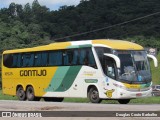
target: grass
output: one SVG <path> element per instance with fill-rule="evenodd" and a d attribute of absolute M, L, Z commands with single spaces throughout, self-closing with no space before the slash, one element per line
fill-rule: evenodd
<path fill-rule="evenodd" d="M 155 68 L 152 60 L 150 63 L 152 75 L 152 78 L 153 84 L 160 84 L 160 54 L 157 55 L 158 62 L 158 66 L 159 67 Z"/>
<path fill-rule="evenodd" d="M 144 104 L 160 104 L 160 97 L 147 97 L 149 98 L 145 98 L 133 99 L 129 102 L 131 103 L 135 103 Z"/>
<path fill-rule="evenodd" d="M 141 98 L 133 99 L 128 103 L 131 104 L 160 104 L 160 97 L 149 97 L 147 98 Z M 84 103 L 89 103 L 90 102 L 89 99 L 85 98 L 65 98 L 64 100 L 65 102 L 69 102 Z M 103 99 L 102 104 L 119 104 L 117 100 L 104 100 Z"/>
<path fill-rule="evenodd" d="M 17 100 L 17 97 L 15 97 L 7 95 L 2 94 L 2 90 L 0 90 L 0 100 Z"/>
<path fill-rule="evenodd" d="M 160 97 L 150 97 L 146 98 L 142 98 L 132 99 L 129 104 L 160 104 Z M 85 98 L 66 98 L 65 97 L 64 102 L 82 103 L 90 103 L 89 99 Z M 7 95 L 3 95 L 2 92 L 2 90 L 0 90 L 0 100 L 18 100 L 16 96 L 15 97 Z M 118 101 L 116 100 L 104 100 L 103 99 L 102 104 L 118 104 Z"/>

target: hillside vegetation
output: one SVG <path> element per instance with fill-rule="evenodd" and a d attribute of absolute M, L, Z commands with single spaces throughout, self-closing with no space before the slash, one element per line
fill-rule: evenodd
<path fill-rule="evenodd" d="M 4 8 L 0 10 L 0 50 L 1 52 L 8 49 L 12 49 L 30 47 L 47 44 L 54 42 L 67 41 L 73 40 L 88 39 L 99 39 L 103 38 L 116 39 L 124 39 L 129 41 L 133 41 L 145 47 L 153 47 L 160 48 L 160 14 L 153 15 L 145 18 L 134 21 L 131 20 L 155 13 L 160 12 L 160 0 L 81 0 L 80 4 L 76 6 L 61 6 L 58 10 L 52 11 L 45 6 L 39 4 L 38 0 L 34 0 L 32 4 L 27 3 L 25 6 L 19 4 L 11 3 L 8 8 Z M 152 66 L 152 71 L 154 84 L 160 84 L 159 68 L 153 68 Z M 113 26 L 109 28 L 99 31 L 72 37 L 64 38 L 63 37 L 94 30 L 105 27 L 110 27 L 108 26 Z M 116 25 L 127 21 L 131 21 L 121 25 Z M 160 54 L 158 58 L 160 62 Z M 151 66 L 154 64 L 151 61 Z M 63 38 L 58 40 L 57 38 Z"/>
<path fill-rule="evenodd" d="M 156 84 L 160 84 L 160 55 L 159 53 L 157 57 L 158 61 L 158 67 L 156 68 L 154 67 L 153 62 L 153 61 L 150 62 L 152 75 L 153 84 L 155 85 Z"/>
<path fill-rule="evenodd" d="M 128 21 L 154 13 L 159 12 L 160 10 L 160 0 L 81 0 L 80 4 L 76 6 L 61 6 L 58 10 L 54 11 L 50 11 L 50 9 L 45 6 L 39 4 L 38 0 L 34 0 L 32 4 L 27 3 L 25 6 L 19 4 L 11 3 L 8 8 L 4 8 L 0 10 L 0 47 L 1 51 L 8 49 L 12 49 L 19 48 L 29 47 L 46 44 L 53 42 L 58 38 L 88 31 L 91 31 L 100 28 L 111 26 Z M 79 36 L 56 40 L 59 41 L 77 40 L 84 39 L 95 39 L 104 38 L 125 39 L 130 41 L 134 41 L 146 47 L 160 47 L 160 33 L 159 35 L 160 27 L 160 13 L 152 16 L 139 20 L 116 26 L 106 29 L 100 31 L 94 32 Z"/>

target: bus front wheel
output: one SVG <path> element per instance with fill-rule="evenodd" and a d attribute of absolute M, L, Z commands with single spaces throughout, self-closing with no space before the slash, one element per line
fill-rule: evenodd
<path fill-rule="evenodd" d="M 34 89 L 32 86 L 28 86 L 30 87 L 27 87 L 27 92 L 26 93 L 28 101 L 39 101 L 40 99 L 40 98 L 35 96 Z"/>
<path fill-rule="evenodd" d="M 128 104 L 130 101 L 130 99 L 120 99 L 117 101 L 121 104 Z"/>
<path fill-rule="evenodd" d="M 89 89 L 88 96 L 89 100 L 93 103 L 100 103 L 102 101 L 99 97 L 99 93 L 96 87 L 92 87 Z"/>
<path fill-rule="evenodd" d="M 16 94 L 19 100 L 22 101 L 26 100 L 26 94 L 22 86 L 21 86 L 17 88 Z"/>

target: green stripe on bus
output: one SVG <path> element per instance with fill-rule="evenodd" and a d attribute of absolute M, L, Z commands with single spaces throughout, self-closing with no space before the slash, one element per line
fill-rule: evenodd
<path fill-rule="evenodd" d="M 69 69 L 62 82 L 62 85 L 58 87 L 60 88 L 56 89 L 56 91 L 62 91 L 60 92 L 68 90 L 71 86 L 75 80 L 82 66 L 71 66 Z"/>
<path fill-rule="evenodd" d="M 47 91 L 55 91 L 61 84 L 63 80 L 63 79 L 65 76 L 70 67 L 68 66 L 64 67 L 58 67 L 58 68 L 51 81 L 51 82 L 46 90 Z"/>
<path fill-rule="evenodd" d="M 79 45 L 79 48 L 89 47 L 93 47 L 92 46 L 91 44 L 86 44 L 84 45 Z"/>
<path fill-rule="evenodd" d="M 68 48 L 79 48 L 79 45 L 75 45 L 67 47 Z"/>
<path fill-rule="evenodd" d="M 92 45 L 90 44 L 87 44 L 83 45 L 73 45 L 66 48 L 83 48 L 88 47 L 92 47 Z"/>
<path fill-rule="evenodd" d="M 51 81 L 51 82 L 48 87 L 45 91 L 47 92 L 50 91 L 61 92 L 65 91 L 69 89 L 73 83 L 81 68 L 81 66 L 68 66 L 64 67 L 59 67 Z"/>

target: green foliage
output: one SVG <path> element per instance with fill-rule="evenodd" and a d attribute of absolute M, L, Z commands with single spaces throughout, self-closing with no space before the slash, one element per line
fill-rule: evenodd
<path fill-rule="evenodd" d="M 153 61 L 150 62 L 152 75 L 152 80 L 154 85 L 159 84 L 160 84 L 160 72 L 159 74 L 160 70 L 159 72 L 160 68 L 160 55 L 159 53 L 157 57 L 158 61 L 158 67 L 156 68 L 154 67 L 153 62 Z"/>
<path fill-rule="evenodd" d="M 0 100 L 17 100 L 17 98 L 12 96 L 2 94 L 2 90 L 0 90 Z"/>
<path fill-rule="evenodd" d="M 28 2 L 23 8 L 20 4 L 13 3 L 9 4 L 9 8 L 4 8 L 0 10 L 0 43 L 1 50 L 29 47 L 45 44 L 47 44 L 54 41 L 54 39 L 75 34 L 93 30 L 99 28 L 107 26 L 111 26 L 122 22 L 130 20 L 160 11 L 160 0 L 144 0 L 146 1 L 132 0 L 81 0 L 79 5 L 75 6 L 61 6 L 58 10 L 54 11 L 50 11 L 47 7 L 39 4 L 38 0 L 34 0 L 31 6 Z M 160 47 L 160 38 L 159 29 L 160 31 L 159 23 L 160 25 L 159 17 L 160 15 L 156 15 L 150 17 L 119 26 L 107 29 L 102 31 L 89 33 L 88 34 L 59 40 L 60 41 L 87 39 L 114 38 L 112 39 L 126 39 L 130 41 L 134 41 L 146 47 Z"/>

